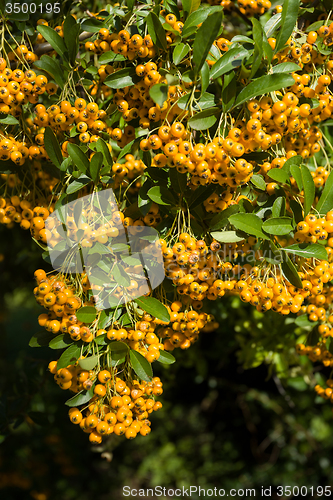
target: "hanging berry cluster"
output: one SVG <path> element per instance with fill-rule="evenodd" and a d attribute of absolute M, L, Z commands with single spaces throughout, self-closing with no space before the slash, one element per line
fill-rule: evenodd
<path fill-rule="evenodd" d="M 13 231 L 16 223 L 29 232 L 55 271 L 36 270 L 35 300 L 45 309 L 37 321 L 46 330 L 32 338 L 31 345 L 49 344 L 52 349 L 65 349 L 48 367 L 60 388 L 71 392 L 69 417 L 97 444 L 107 435 L 144 436 L 150 432 L 150 414 L 162 406 L 156 399 L 163 393 L 161 379 L 153 376 L 152 363 L 174 363 L 174 349 L 188 349 L 204 333 L 219 327 L 210 311 L 212 304 L 226 295 L 235 295 L 261 312 L 289 316 L 299 327 L 314 328 L 315 334 L 298 343 L 297 352 L 328 367 L 333 367 L 333 289 L 333 176 L 331 172 L 332 144 L 328 127 L 332 114 L 333 22 L 323 3 L 306 10 L 309 2 L 297 0 L 272 8 L 270 1 L 221 0 L 198 3 L 112 4 L 95 14 L 57 16 L 54 20 L 29 18 L 27 31 L 9 14 L 5 14 L 0 52 L 0 222 Z M 331 399 L 333 383 L 329 373 L 326 389 L 316 385 L 317 394 Z M 98 196 L 112 189 L 114 200 L 101 208 Z M 138 255 L 131 247 L 134 227 Z M 79 204 L 86 198 L 92 201 L 87 207 Z M 149 259 L 141 261 L 148 247 Z M 160 280 L 157 268 L 164 271 Z"/>

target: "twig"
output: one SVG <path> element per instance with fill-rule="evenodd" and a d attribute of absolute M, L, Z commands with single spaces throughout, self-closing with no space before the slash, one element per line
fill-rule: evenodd
<path fill-rule="evenodd" d="M 278 390 L 281 395 L 282 395 L 289 406 L 291 408 L 295 408 L 295 404 L 294 403 L 291 399 L 290 397 L 285 390 L 279 378 L 275 375 L 274 374 L 273 379 Z"/>
<path fill-rule="evenodd" d="M 252 27 L 252 23 L 248 17 L 240 11 L 238 7 L 233 6 L 233 10 L 242 18 L 245 23 Z"/>

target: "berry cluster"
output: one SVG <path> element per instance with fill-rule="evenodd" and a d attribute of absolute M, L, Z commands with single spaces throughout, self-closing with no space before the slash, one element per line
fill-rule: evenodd
<path fill-rule="evenodd" d="M 312 346 L 298 345 L 298 352 L 331 367 L 332 360 L 329 345 L 332 330 L 333 216 L 330 189 L 332 181 L 325 126 L 332 115 L 333 24 L 323 4 L 315 7 L 287 33 L 279 21 L 262 30 L 259 16 L 285 18 L 287 5 L 272 8 L 270 0 L 210 0 L 210 6 L 191 13 L 177 4 L 122 6 L 112 19 L 106 10 L 92 15 L 95 27 L 87 34 L 74 15 L 48 22 L 41 18 L 32 31 L 35 35 L 11 36 L 12 23 L 6 20 L 0 62 L 0 155 L 1 175 L 0 222 L 10 228 L 19 223 L 52 258 L 58 252 L 64 252 L 63 267 L 50 274 L 36 270 L 35 300 L 48 311 L 39 315 L 39 324 L 49 332 L 52 345 L 68 349 L 49 366 L 59 386 L 74 393 L 70 418 L 96 443 L 110 433 L 130 438 L 150 432 L 149 414 L 161 406 L 154 398 L 162 394 L 162 382 L 151 373 L 152 362 L 174 362 L 170 351 L 189 348 L 203 331 L 210 331 L 218 326 L 210 312 L 210 304 L 228 294 L 235 295 L 261 312 L 270 311 L 318 324 L 318 337 Z M 155 287 L 149 284 L 133 249 L 127 254 L 131 234 L 139 254 L 150 244 L 149 263 L 155 264 L 161 254 L 166 278 Z M 98 195 L 112 188 L 115 199 L 100 206 Z M 75 54 L 73 38 L 68 36 L 67 26 L 77 32 Z M 257 28 L 243 36 L 244 21 Z M 92 195 L 89 206 L 79 205 L 86 195 Z"/>

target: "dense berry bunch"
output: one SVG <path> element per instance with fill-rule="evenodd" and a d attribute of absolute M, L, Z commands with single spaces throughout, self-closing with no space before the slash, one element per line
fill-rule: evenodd
<path fill-rule="evenodd" d="M 55 19 L 31 22 L 27 30 L 9 16 L 4 17 L 0 59 L 0 222 L 10 229 L 18 222 L 44 250 L 44 258 L 54 266 L 55 272 L 36 271 L 35 300 L 47 310 L 37 318 L 52 348 L 66 349 L 49 367 L 59 387 L 72 391 L 70 417 L 96 444 L 111 433 L 129 438 L 150 433 L 149 415 L 162 406 L 154 399 L 162 394 L 162 382 L 152 373 L 152 362 L 174 363 L 174 348 L 187 349 L 198 340 L 200 332 L 209 332 L 219 326 L 210 312 L 213 303 L 226 295 L 235 295 L 261 312 L 277 313 L 309 329 L 314 325 L 316 334 L 298 342 L 297 351 L 331 368 L 333 245 L 332 145 L 328 125 L 332 116 L 333 24 L 323 2 L 299 12 L 297 0 L 273 7 L 268 0 L 213 0 L 197 8 L 180 3 L 107 5 L 101 12 Z M 326 390 L 316 386 L 317 394 L 331 400 L 333 381 L 328 377 Z M 99 196 L 112 188 L 114 198 L 101 205 Z M 157 284 L 157 266 L 165 275 Z"/>

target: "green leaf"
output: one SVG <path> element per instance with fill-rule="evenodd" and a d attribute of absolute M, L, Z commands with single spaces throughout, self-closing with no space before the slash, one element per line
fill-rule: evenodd
<path fill-rule="evenodd" d="M 149 93 L 150 96 L 155 103 L 156 103 L 161 107 L 162 107 L 164 103 L 168 98 L 168 85 L 166 84 L 155 84 L 150 88 Z"/>
<path fill-rule="evenodd" d="M 216 191 L 216 186 L 212 185 L 208 186 L 200 186 L 190 193 L 187 200 L 188 208 L 197 207 Z"/>
<path fill-rule="evenodd" d="M 29 14 L 20 10 L 17 13 L 11 12 L 12 13 L 6 12 L 6 16 L 9 20 L 14 21 L 15 21 L 16 26 L 21 30 L 19 31 L 24 31 L 25 24 L 24 21 L 28 21 L 29 19 Z M 4 5 L 3 3 L 2 7 L 2 11 L 3 11 Z M 22 24 L 19 22 L 23 22 Z"/>
<path fill-rule="evenodd" d="M 262 244 L 263 255 L 266 262 L 275 265 L 280 265 L 283 260 L 283 256 L 280 251 L 280 249 L 276 246 L 272 240 L 269 242 L 264 242 L 263 246 Z"/>
<path fill-rule="evenodd" d="M 314 258 L 322 260 L 328 260 L 327 252 L 324 246 L 316 243 L 314 244 L 308 243 L 310 244 L 302 244 L 296 244 L 286 247 L 281 248 L 282 251 L 296 255 L 306 258 Z"/>
<path fill-rule="evenodd" d="M 65 404 L 70 407 L 76 407 L 87 403 L 93 398 L 94 394 L 94 389 L 92 388 L 88 391 L 84 390 L 75 395 L 71 398 L 66 401 Z"/>
<path fill-rule="evenodd" d="M 227 208 L 221 212 L 216 214 L 211 220 L 209 224 L 210 229 L 211 231 L 215 231 L 224 227 L 229 223 L 228 219 L 230 216 L 235 214 L 239 212 L 239 206 L 237 205 L 231 205 L 231 206 Z"/>
<path fill-rule="evenodd" d="M 151 297 L 146 297 L 142 296 L 134 301 L 139 305 L 139 307 L 143 310 L 164 322 L 170 322 L 170 317 L 167 309 L 160 301 L 155 298 Z"/>
<path fill-rule="evenodd" d="M 211 236 L 217 241 L 221 243 L 235 243 L 240 241 L 244 241 L 245 237 L 238 236 L 236 231 L 218 231 L 216 232 L 211 232 Z"/>
<path fill-rule="evenodd" d="M 316 206 L 316 210 L 321 214 L 325 214 L 329 211 L 333 209 L 333 171 L 331 171 L 325 183 L 324 189 Z"/>
<path fill-rule="evenodd" d="M 263 28 L 262 33 L 262 38 L 263 50 L 266 55 L 269 64 L 271 61 L 273 57 L 273 51 L 268 41 L 268 38 Z"/>
<path fill-rule="evenodd" d="M 72 159 L 74 163 L 75 166 L 84 174 L 85 174 L 90 171 L 89 170 L 90 163 L 88 158 L 79 146 L 75 144 L 69 143 L 68 142 L 67 151 L 69 155 Z"/>
<path fill-rule="evenodd" d="M 62 354 L 59 359 L 57 363 L 57 369 L 64 368 L 71 364 L 75 363 L 79 357 L 81 352 L 81 347 L 77 344 L 73 344 L 67 348 Z"/>
<path fill-rule="evenodd" d="M 75 192 L 79 191 L 83 187 L 91 182 L 91 179 L 88 177 L 84 175 L 82 175 L 77 179 L 69 184 L 66 190 L 67 195 L 68 194 L 72 194 Z"/>
<path fill-rule="evenodd" d="M 19 122 L 14 116 L 8 115 L 4 118 L 0 119 L 0 123 L 4 125 L 14 125 L 19 124 Z"/>
<path fill-rule="evenodd" d="M 122 327 L 125 326 L 130 326 L 132 323 L 131 319 L 128 313 L 124 313 L 120 318 L 119 321 Z"/>
<path fill-rule="evenodd" d="M 119 154 L 117 159 L 118 161 L 122 158 L 128 153 L 132 150 L 134 143 L 136 139 L 134 139 L 123 148 L 122 149 Z"/>
<path fill-rule="evenodd" d="M 279 52 L 285 45 L 293 31 L 297 21 L 300 0 L 284 0 L 283 5 L 281 16 L 281 25 L 280 30 L 276 39 L 275 53 Z"/>
<path fill-rule="evenodd" d="M 255 97 L 261 95 L 287 87 L 294 85 L 294 79 L 291 75 L 282 73 L 283 74 L 279 74 L 265 75 L 261 77 L 254 80 L 242 89 L 237 98 L 234 106 L 238 106 Z"/>
<path fill-rule="evenodd" d="M 112 253 L 110 249 L 103 244 L 97 241 L 98 242 L 95 242 L 93 246 L 89 249 L 88 254 L 90 255 L 94 254 L 105 255 Z"/>
<path fill-rule="evenodd" d="M 293 229 L 293 219 L 289 217 L 283 216 L 284 217 L 271 218 L 265 221 L 262 226 L 262 229 L 266 232 L 273 235 L 285 235 L 290 233 Z"/>
<path fill-rule="evenodd" d="M 302 69 L 295 63 L 291 62 L 286 62 L 277 65 L 273 67 L 273 74 L 280 73 L 289 73 L 299 71 Z"/>
<path fill-rule="evenodd" d="M 187 184 L 187 174 L 185 173 L 180 173 L 176 168 L 172 168 L 169 172 L 169 177 L 171 182 L 171 186 L 174 191 L 179 194 L 184 192 L 186 188 Z"/>
<path fill-rule="evenodd" d="M 135 4 L 135 0 L 126 0 L 126 4 L 130 12 L 131 11 L 132 11 Z"/>
<path fill-rule="evenodd" d="M 193 46 L 193 55 L 194 71 L 196 75 L 198 75 L 205 61 L 213 43 L 217 36 L 220 30 L 222 22 L 222 12 L 217 13 L 209 16 L 203 23 L 196 34 Z"/>
<path fill-rule="evenodd" d="M 103 161 L 103 154 L 100 152 L 96 152 L 93 156 L 90 162 L 90 166 L 89 171 L 90 169 L 90 174 L 95 184 L 97 184 L 99 180 L 99 176 Z"/>
<path fill-rule="evenodd" d="M 173 61 L 176 66 L 183 60 L 190 50 L 190 46 L 188 44 L 180 43 L 176 45 L 173 52 Z"/>
<path fill-rule="evenodd" d="M 103 329 L 111 323 L 112 321 L 113 316 L 114 312 L 109 310 L 102 310 L 98 321 L 98 325 L 97 325 L 99 329 Z"/>
<path fill-rule="evenodd" d="M 288 173 L 284 170 L 279 168 L 274 168 L 270 170 L 269 170 L 267 174 L 270 178 L 280 183 L 282 183 L 284 184 L 288 182 L 290 177 Z"/>
<path fill-rule="evenodd" d="M 50 341 L 55 337 L 52 333 L 46 331 L 42 331 L 37 333 L 32 336 L 29 342 L 29 346 L 32 347 L 41 347 L 48 346 Z"/>
<path fill-rule="evenodd" d="M 148 382 L 152 380 L 151 379 L 153 375 L 151 364 L 146 360 L 146 358 L 136 351 L 134 350 L 130 350 L 130 358 L 131 364 L 136 374 L 140 379 Z"/>
<path fill-rule="evenodd" d="M 284 216 L 285 212 L 286 203 L 286 199 L 284 197 L 280 196 L 274 202 L 272 208 L 272 217 L 275 218 L 282 216 Z"/>
<path fill-rule="evenodd" d="M 125 361 L 129 348 L 129 346 L 123 342 L 118 341 L 114 341 L 108 344 L 111 351 L 111 356 L 112 360 L 111 362 L 112 366 L 117 366 L 121 364 Z"/>
<path fill-rule="evenodd" d="M 119 286 L 128 287 L 130 284 L 131 280 L 127 273 L 125 271 L 123 267 L 119 264 L 115 264 L 112 269 L 112 272 L 114 280 L 116 281 Z"/>
<path fill-rule="evenodd" d="M 133 85 L 134 83 L 132 78 L 136 75 L 135 68 L 131 67 L 125 67 L 125 68 L 118 70 L 112 74 L 111 74 L 104 80 L 104 84 L 109 87 L 115 89 L 124 88 L 124 87 Z"/>
<path fill-rule="evenodd" d="M 232 70 L 240 66 L 245 58 L 250 55 L 253 51 L 246 50 L 242 47 L 233 47 L 223 54 L 221 58 L 213 65 L 210 71 L 210 78 L 215 79 Z"/>
<path fill-rule="evenodd" d="M 87 306 L 80 308 L 76 313 L 76 314 L 78 321 L 80 321 L 84 323 L 91 323 L 96 319 L 97 311 L 95 307 L 91 306 Z"/>
<path fill-rule="evenodd" d="M 99 57 L 99 63 L 102 64 L 107 64 L 110 62 L 117 62 L 126 60 L 126 57 L 122 56 L 124 55 L 114 53 L 113 51 L 109 51 L 104 53 Z"/>
<path fill-rule="evenodd" d="M 262 190 L 266 190 L 266 183 L 262 175 L 256 174 L 254 174 L 251 178 L 251 183 L 259 189 Z"/>
<path fill-rule="evenodd" d="M 99 356 L 100 355 L 93 355 L 79 360 L 79 364 L 82 369 L 85 370 L 92 370 L 98 364 Z"/>
<path fill-rule="evenodd" d="M 197 26 L 202 23 L 206 20 L 208 16 L 214 13 L 223 11 L 223 6 L 212 6 L 210 7 L 201 8 L 191 13 L 185 22 L 182 32 L 182 38 L 184 39 L 194 34 L 197 30 Z"/>
<path fill-rule="evenodd" d="M 106 142 L 101 138 L 100 137 L 96 143 L 96 148 L 97 152 L 99 152 L 103 154 L 104 161 L 108 164 L 102 168 L 102 173 L 104 174 L 110 170 L 105 170 L 106 167 L 112 167 L 113 163 L 113 161 L 108 147 Z"/>
<path fill-rule="evenodd" d="M 79 135 L 80 134 L 77 130 L 76 126 L 74 127 L 72 127 L 70 131 L 70 137 L 73 138 Z"/>
<path fill-rule="evenodd" d="M 125 352 L 125 353 L 129 350 L 129 346 L 123 342 L 119 341 L 113 341 L 109 344 L 111 352 L 116 353 L 121 353 Z"/>
<path fill-rule="evenodd" d="M 295 266 L 292 262 L 288 256 L 286 260 L 281 264 L 281 268 L 283 276 L 293 285 L 298 288 L 303 288 L 302 282 L 298 274 L 297 270 Z"/>
<path fill-rule="evenodd" d="M 92 33 L 96 33 L 102 28 L 107 28 L 107 26 L 102 22 L 93 17 L 89 17 L 89 18 L 83 21 L 81 26 L 84 31 L 87 31 Z"/>
<path fill-rule="evenodd" d="M 58 33 L 48 26 L 42 25 L 38 25 L 37 29 L 45 39 L 62 58 L 66 59 L 67 49 L 65 44 L 63 40 L 58 34 Z"/>
<path fill-rule="evenodd" d="M 79 41 L 80 25 L 76 21 L 72 15 L 67 15 L 63 27 L 64 38 L 65 42 L 69 55 L 69 60 L 71 64 L 74 64 L 77 56 L 78 51 Z"/>
<path fill-rule="evenodd" d="M 62 349 L 67 347 L 72 344 L 73 344 L 73 340 L 71 338 L 68 334 L 61 334 L 49 341 L 49 347 L 52 349 Z"/>
<path fill-rule="evenodd" d="M 203 130 L 208 129 L 216 123 L 217 119 L 217 113 L 219 112 L 219 108 L 213 107 L 214 108 L 206 109 L 198 113 L 197 113 L 188 120 L 188 123 L 192 129 L 197 130 Z"/>
<path fill-rule="evenodd" d="M 63 158 L 60 146 L 56 137 L 54 133 L 50 127 L 46 127 L 44 134 L 44 145 L 47 153 L 53 164 L 57 166 L 60 170 L 63 160 Z"/>
<path fill-rule="evenodd" d="M 222 102 L 223 110 L 225 113 L 231 109 L 233 105 L 236 98 L 237 86 L 236 75 L 235 70 L 225 74 L 223 81 L 222 96 Z"/>
<path fill-rule="evenodd" d="M 175 200 L 170 191 L 168 188 L 161 186 L 154 186 L 148 190 L 148 197 L 154 202 L 160 205 L 173 205 L 175 204 Z"/>
<path fill-rule="evenodd" d="M 262 27 L 260 23 L 254 16 L 251 20 L 253 27 L 252 33 L 253 35 L 253 39 L 255 43 L 255 47 L 252 66 L 249 77 L 251 80 L 261 65 L 263 53 L 263 31 Z"/>
<path fill-rule="evenodd" d="M 290 176 L 290 169 L 291 165 L 300 165 L 303 161 L 303 157 L 300 155 L 296 155 L 298 156 L 294 156 L 288 159 L 281 168 L 282 170 L 286 171 Z"/>
<path fill-rule="evenodd" d="M 72 164 L 72 162 L 71 158 L 65 158 L 61 163 L 59 170 L 62 172 L 66 172 Z M 60 177 L 59 174 L 56 174 L 56 168 L 52 165 L 46 164 L 45 166 L 45 170 L 49 173 L 54 175 L 58 178 Z"/>
<path fill-rule="evenodd" d="M 298 316 L 295 320 L 295 324 L 300 327 L 303 328 L 311 327 L 312 328 L 318 323 L 316 322 L 310 321 L 307 314 L 305 314 Z"/>
<path fill-rule="evenodd" d="M 290 172 L 296 181 L 299 191 L 302 191 L 303 187 L 303 180 L 300 167 L 299 165 L 291 165 L 290 168 Z"/>
<path fill-rule="evenodd" d="M 317 328 L 313 328 L 319 323 L 317 322 L 312 322 L 312 328 L 308 335 L 307 336 L 306 341 L 306 345 L 309 345 L 314 346 L 318 344 L 320 336 Z M 330 350 L 331 352 L 331 347 Z"/>
<path fill-rule="evenodd" d="M 148 212 L 152 204 L 152 200 L 148 197 L 148 192 L 150 188 L 151 190 L 152 184 L 152 182 L 147 178 L 141 186 L 139 190 L 138 197 L 138 206 L 139 208 L 141 213 L 145 216 Z"/>
<path fill-rule="evenodd" d="M 107 338 L 106 334 L 104 334 L 97 336 L 94 340 L 94 342 L 98 345 L 107 345 Z"/>
<path fill-rule="evenodd" d="M 34 61 L 34 66 L 50 74 L 54 80 L 61 89 L 64 87 L 64 82 L 63 71 L 59 62 L 59 61 L 47 55 L 42 55 L 41 59 L 35 62 Z"/>
<path fill-rule="evenodd" d="M 238 229 L 247 233 L 263 239 L 268 239 L 270 238 L 261 231 L 263 223 L 259 217 L 254 214 L 246 213 L 239 214 L 233 215 L 229 218 L 229 222 Z"/>
<path fill-rule="evenodd" d="M 264 30 L 268 38 L 272 36 L 273 34 L 278 28 L 281 24 L 281 13 L 279 13 L 274 15 L 265 23 Z"/>
<path fill-rule="evenodd" d="M 88 66 L 85 70 L 85 73 L 88 73 L 95 76 L 96 75 L 98 74 L 98 70 L 97 67 L 90 65 L 92 66 Z"/>
<path fill-rule="evenodd" d="M 290 200 L 290 207 L 293 213 L 294 219 L 296 223 L 297 224 L 299 223 L 297 222 L 303 221 L 303 210 L 300 204 L 295 200 Z"/>
<path fill-rule="evenodd" d="M 163 364 L 173 364 L 176 360 L 174 356 L 170 353 L 164 350 L 160 350 L 160 355 L 158 359 L 156 360 Z"/>
<path fill-rule="evenodd" d="M 202 0 L 182 0 L 182 4 L 184 12 L 186 15 L 187 18 L 191 13 L 195 11 L 199 8 L 201 1 Z"/>
<path fill-rule="evenodd" d="M 304 217 L 310 212 L 315 196 L 315 188 L 314 181 L 309 169 L 304 165 L 301 165 L 300 169 L 301 171 L 302 180 L 304 192 Z"/>
<path fill-rule="evenodd" d="M 331 23 L 331 21 L 321 20 L 322 21 L 317 21 L 309 25 L 305 30 L 306 33 L 308 33 L 312 31 L 318 31 L 319 28 L 324 25 L 330 25 Z"/>
<path fill-rule="evenodd" d="M 167 49 L 166 33 L 160 21 L 158 16 L 152 11 L 146 18 L 146 22 L 148 30 L 149 35 L 150 35 L 153 42 L 157 47 L 166 51 Z"/>
<path fill-rule="evenodd" d="M 254 45 L 254 43 L 253 39 L 249 38 L 248 36 L 242 35 L 236 35 L 232 37 L 232 42 L 235 43 L 249 43 L 253 45 Z"/>
<path fill-rule="evenodd" d="M 205 61 L 200 71 L 201 87 L 201 93 L 204 94 L 205 92 L 205 91 L 209 85 L 209 66 L 207 62 L 208 61 Z"/>
<path fill-rule="evenodd" d="M 210 108 L 215 106 L 215 98 L 214 94 L 209 93 L 205 92 L 202 95 L 199 90 L 194 93 L 194 98 L 196 101 L 191 104 L 191 100 L 192 92 L 188 93 L 183 96 L 177 101 L 177 105 L 182 109 L 188 109 L 190 105 L 192 105 L 192 109 L 198 111 L 202 111 L 203 109 Z"/>
<path fill-rule="evenodd" d="M 112 244 L 112 251 L 115 252 L 125 252 L 127 256 L 127 254 L 130 249 L 128 244 L 120 243 L 114 243 L 116 244 Z"/>

